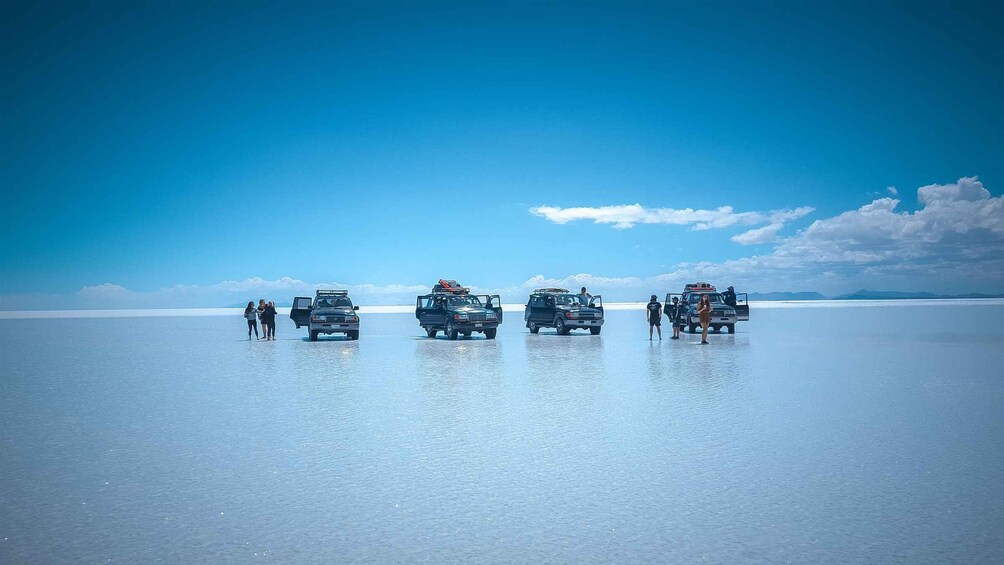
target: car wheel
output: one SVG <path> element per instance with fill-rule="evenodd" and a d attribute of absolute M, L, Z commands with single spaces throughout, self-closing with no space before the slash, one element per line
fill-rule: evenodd
<path fill-rule="evenodd" d="M 447 322 L 445 330 L 447 337 L 451 340 L 456 340 L 458 337 L 458 333 L 452 322 Z"/>
<path fill-rule="evenodd" d="M 439 331 L 433 328 L 427 328 L 426 330 L 428 338 L 435 338 L 438 332 Z"/>
<path fill-rule="evenodd" d="M 591 334 L 594 335 L 599 335 L 601 331 L 601 327 L 590 327 L 589 329 Z"/>
<path fill-rule="evenodd" d="M 689 333 L 694 334 L 696 334 L 696 328 L 697 326 L 693 324 L 690 324 L 688 328 Z"/>
<path fill-rule="evenodd" d="M 358 340 L 359 338 L 359 332 L 360 331 L 356 330 L 355 331 L 351 331 L 347 333 L 348 338 L 351 340 Z"/>
<path fill-rule="evenodd" d="M 734 324 L 730 324 L 726 326 L 726 328 L 728 333 L 731 334 L 735 333 L 735 326 Z"/>
<path fill-rule="evenodd" d="M 528 326 L 530 333 L 535 334 L 539 332 L 540 328 L 536 323 L 532 322 L 531 321 L 528 325 Z"/>
<path fill-rule="evenodd" d="M 497 332 L 497 328 L 493 328 L 489 329 L 486 329 L 484 333 L 486 339 L 495 339 L 496 337 Z"/>
<path fill-rule="evenodd" d="M 318 332 L 314 331 L 309 331 L 309 340 L 313 342 L 317 341 L 318 336 Z"/>
<path fill-rule="evenodd" d="M 559 335 L 567 335 L 570 330 L 566 326 L 563 316 L 557 316 L 555 319 L 555 326 L 556 330 Z"/>

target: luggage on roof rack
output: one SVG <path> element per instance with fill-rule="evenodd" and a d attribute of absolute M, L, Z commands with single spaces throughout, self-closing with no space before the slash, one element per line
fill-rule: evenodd
<path fill-rule="evenodd" d="M 709 283 L 703 282 L 699 282 L 695 283 L 685 284 L 684 293 L 691 292 L 696 292 L 700 293 L 705 292 L 717 292 L 716 288 Z"/>
<path fill-rule="evenodd" d="M 569 293 L 569 289 L 557 288 L 543 288 L 534 290 L 534 294 L 565 294 Z"/>
<path fill-rule="evenodd" d="M 470 289 L 462 286 L 454 280 L 440 279 L 437 284 L 433 286 L 433 292 L 435 293 L 439 292 L 457 294 L 469 294 Z"/>

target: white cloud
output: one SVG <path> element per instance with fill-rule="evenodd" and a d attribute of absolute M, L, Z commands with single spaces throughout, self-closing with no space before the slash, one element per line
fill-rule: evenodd
<path fill-rule="evenodd" d="M 922 187 L 918 189 L 918 200 L 925 205 L 929 205 L 962 201 L 975 202 L 992 199 L 990 193 L 975 176 L 961 178 L 957 183 L 942 185 L 935 184 Z"/>
<path fill-rule="evenodd" d="M 800 218 L 814 211 L 812 207 L 800 207 L 793 210 L 783 210 L 772 212 L 769 217 L 769 225 L 753 229 L 731 237 L 731 241 L 744 245 L 750 245 L 770 243 L 778 241 L 778 233 L 788 221 Z"/>
<path fill-rule="evenodd" d="M 781 224 L 772 224 L 762 227 L 753 229 L 734 236 L 729 239 L 734 242 L 743 245 L 751 245 L 768 243 L 776 241 L 778 232 L 782 226 Z"/>
<path fill-rule="evenodd" d="M 998 289 L 1004 281 L 1004 197 L 993 197 L 976 177 L 968 177 L 951 184 L 926 186 L 918 189 L 918 199 L 924 206 L 915 212 L 898 212 L 900 200 L 886 197 L 831 218 L 818 220 L 796 235 L 779 243 L 771 254 L 715 263 L 681 264 L 677 271 L 696 275 L 738 277 L 751 282 L 757 280 L 813 280 L 824 272 L 846 281 L 862 280 L 885 285 L 897 284 L 909 286 L 943 284 L 937 281 L 955 281 L 956 287 L 985 288 L 987 284 Z"/>
<path fill-rule="evenodd" d="M 597 224 L 608 224 L 617 229 L 628 229 L 640 224 L 688 225 L 697 230 L 719 229 L 737 225 L 754 225 L 759 223 L 774 222 L 776 218 L 788 218 L 782 222 L 802 216 L 814 210 L 810 208 L 799 208 L 795 210 L 780 210 L 768 212 L 736 212 L 732 206 L 723 206 L 713 210 L 660 208 L 646 208 L 638 204 L 594 207 L 583 207 L 565 208 L 553 206 L 542 206 L 530 208 L 529 212 L 557 224 L 563 224 L 583 220 L 592 221 Z"/>
<path fill-rule="evenodd" d="M 888 186 L 886 189 L 888 193 L 894 196 L 898 195 L 898 189 L 894 186 Z"/>

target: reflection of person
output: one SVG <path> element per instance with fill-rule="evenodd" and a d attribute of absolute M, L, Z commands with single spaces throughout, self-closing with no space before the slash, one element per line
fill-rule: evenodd
<path fill-rule="evenodd" d="M 587 306 L 592 298 L 592 297 L 587 291 L 586 287 L 582 287 L 579 295 L 578 296 L 579 301 L 581 306 Z"/>
<path fill-rule="evenodd" d="M 277 313 L 273 302 L 269 301 L 265 309 L 264 315 L 267 320 L 266 339 L 275 341 L 275 321 Z"/>
<path fill-rule="evenodd" d="M 249 301 L 244 312 L 244 318 L 246 319 L 248 327 L 248 340 L 250 340 L 252 331 L 253 329 L 256 339 L 260 339 L 258 330 L 257 319 L 257 313 L 255 309 L 253 301 Z"/>
<path fill-rule="evenodd" d="M 729 286 L 723 294 L 723 302 L 727 305 L 735 307 L 737 302 L 737 297 L 733 287 Z"/>
<path fill-rule="evenodd" d="M 683 326 L 682 320 L 683 312 L 683 308 L 679 301 L 679 298 L 674 296 L 672 299 L 672 304 L 669 308 L 669 312 L 667 313 L 672 324 L 673 334 L 671 339 L 678 339 Z"/>
<path fill-rule="evenodd" d="M 653 337 L 653 329 L 657 329 L 659 338 L 661 341 L 661 326 L 662 306 L 658 301 L 657 295 L 652 294 L 650 300 L 646 307 L 647 313 L 647 318 L 650 325 L 650 342 Z"/>
<path fill-rule="evenodd" d="M 708 334 L 708 328 L 710 324 L 712 308 L 708 294 L 701 294 L 698 306 L 698 311 L 699 319 L 702 329 L 702 339 L 701 344 L 708 344 L 707 338 Z"/>

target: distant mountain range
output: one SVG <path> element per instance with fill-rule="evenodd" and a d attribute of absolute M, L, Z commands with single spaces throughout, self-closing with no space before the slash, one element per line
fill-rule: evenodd
<path fill-rule="evenodd" d="M 818 300 L 879 300 L 902 299 L 955 299 L 978 298 L 1004 298 L 1004 294 L 993 294 L 973 293 L 953 295 L 946 295 L 923 292 L 873 291 L 863 289 L 851 293 L 832 297 L 827 297 L 817 292 L 783 292 L 749 293 L 749 299 L 756 301 Z"/>

